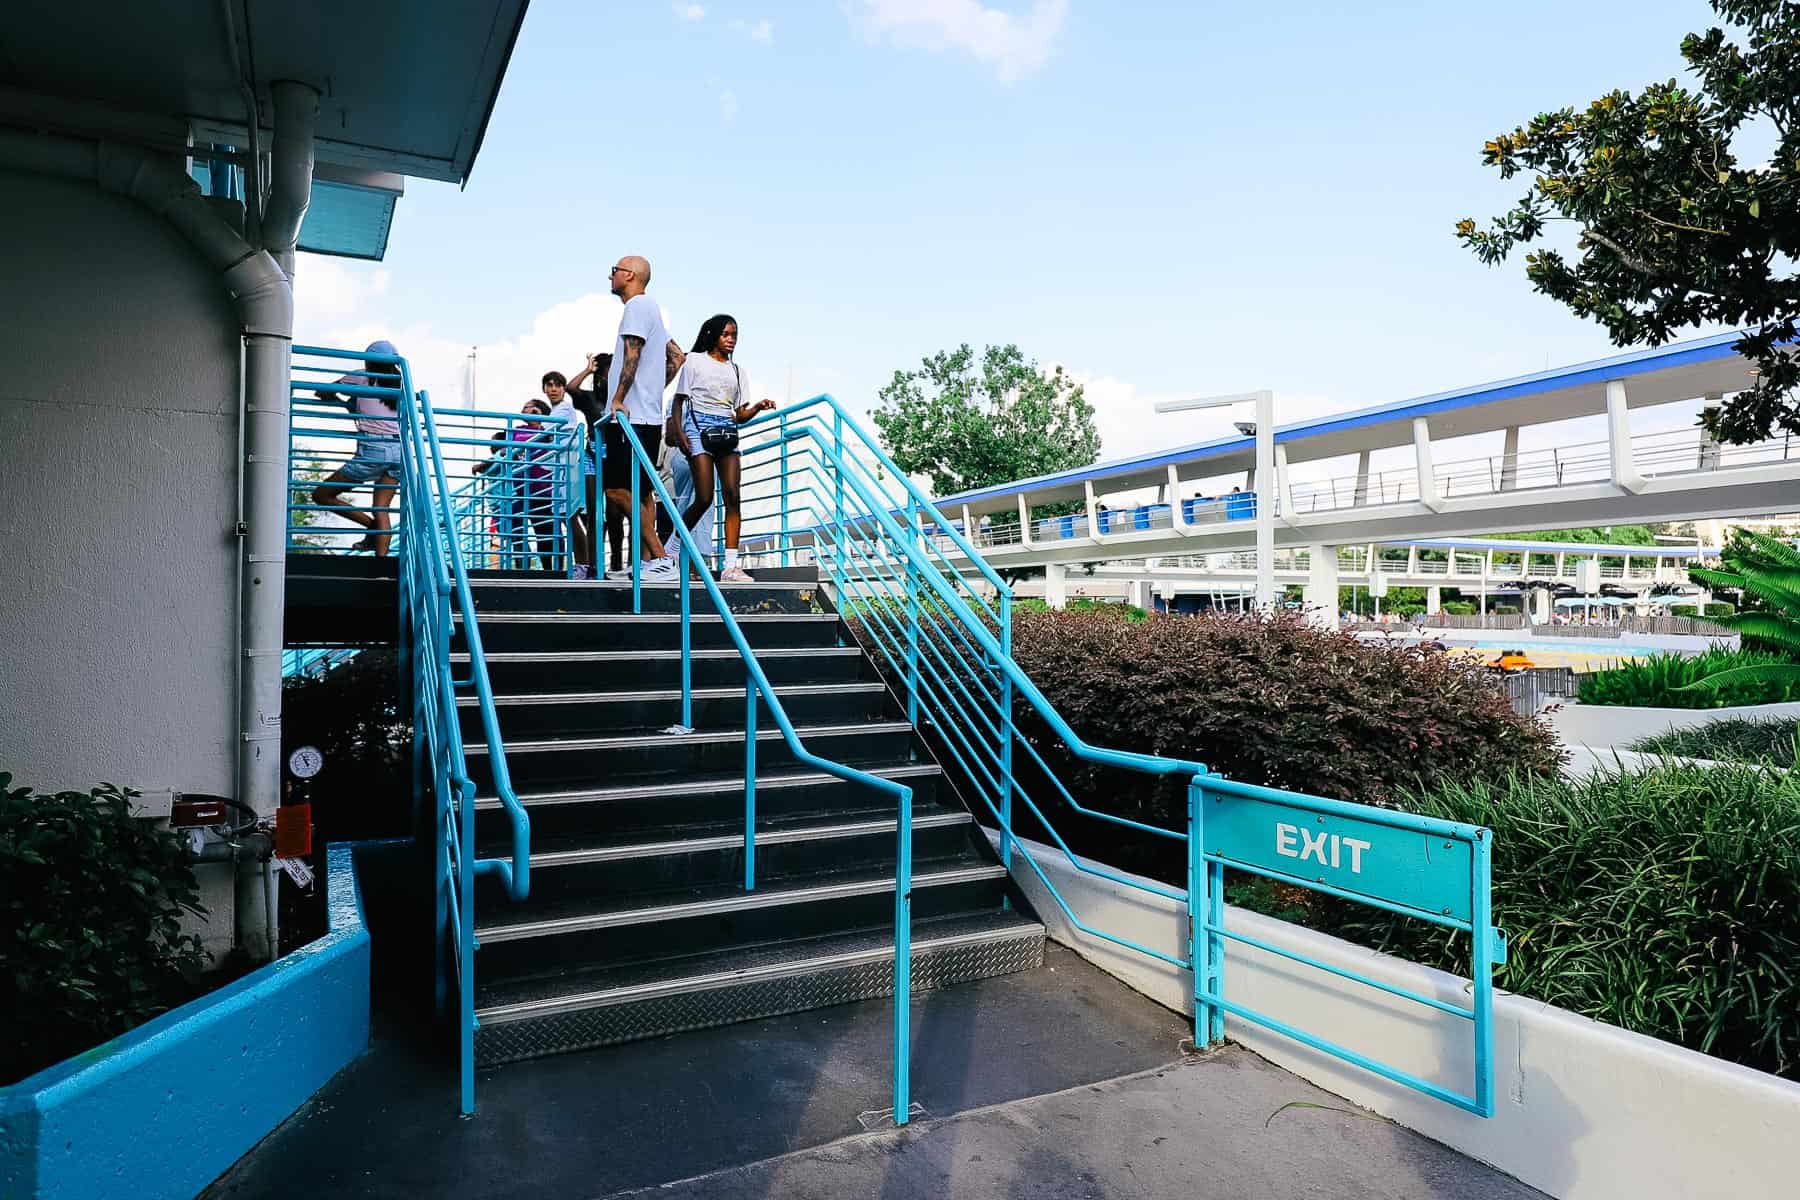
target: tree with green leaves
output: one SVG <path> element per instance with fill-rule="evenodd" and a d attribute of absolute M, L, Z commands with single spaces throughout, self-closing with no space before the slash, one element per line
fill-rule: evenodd
<path fill-rule="evenodd" d="M 896 464 L 909 474 L 929 476 L 936 495 L 941 496 L 1091 464 L 1099 457 L 1100 443 L 1092 409 L 1079 386 L 1059 367 L 1045 373 L 1015 345 L 985 347 L 978 358 L 966 343 L 955 350 L 931 355 L 914 371 L 897 370 L 891 382 L 881 389 L 873 418 L 884 445 Z"/>
<path fill-rule="evenodd" d="M 1777 431 L 1800 432 L 1800 407 L 1791 393 L 1800 380 L 1800 361 L 1783 349 L 1800 331 L 1800 120 L 1800 5 L 1776 0 L 1710 0 L 1713 10 L 1735 27 L 1687 35 L 1680 46 L 1695 83 L 1654 83 L 1639 92 L 1611 91 L 1584 108 L 1548 112 L 1486 143 L 1483 160 L 1507 180 L 1524 173 L 1534 177 L 1530 192 L 1485 228 L 1466 218 L 1455 227 L 1460 240 L 1487 264 L 1502 262 L 1516 246 L 1539 245 L 1525 257 L 1526 276 L 1537 290 L 1604 325 L 1618 346 L 1661 345 L 1683 329 L 1716 322 L 1747 329 L 1735 347 L 1758 368 L 1756 384 L 1702 418 L 1712 435 L 1730 444 L 1761 440 Z M 1572 254 L 1542 244 L 1553 222 L 1567 222 L 1579 230 Z M 1776 144 L 1765 154 L 1763 144 L 1771 128 Z"/>

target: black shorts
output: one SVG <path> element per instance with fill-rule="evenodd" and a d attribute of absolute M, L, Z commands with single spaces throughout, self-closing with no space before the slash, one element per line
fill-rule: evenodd
<path fill-rule="evenodd" d="M 604 455 L 602 465 L 602 486 L 608 490 L 629 490 L 632 486 L 632 475 L 634 467 L 640 477 L 638 485 L 640 503 L 647 497 L 654 497 L 654 492 L 647 475 L 616 422 L 610 421 L 604 427 Z M 653 464 L 658 458 L 662 442 L 662 425 L 632 423 L 632 430 Z"/>

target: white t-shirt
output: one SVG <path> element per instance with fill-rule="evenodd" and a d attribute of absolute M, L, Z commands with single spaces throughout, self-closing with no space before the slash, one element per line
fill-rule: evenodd
<path fill-rule="evenodd" d="M 736 407 L 750 402 L 751 392 L 748 379 L 734 363 L 717 361 L 710 353 L 693 353 L 686 358 L 675 383 L 675 394 L 688 396 L 688 407 L 698 415 L 721 419 L 734 419 Z"/>
<path fill-rule="evenodd" d="M 642 338 L 644 343 L 632 388 L 625 398 L 625 407 L 629 421 L 635 424 L 661 424 L 664 416 L 663 395 L 666 385 L 666 347 L 670 340 L 658 305 L 646 294 L 640 294 L 625 303 L 608 377 L 606 401 L 609 405 L 618 388 L 625 359 L 625 337 L 629 335 Z"/>

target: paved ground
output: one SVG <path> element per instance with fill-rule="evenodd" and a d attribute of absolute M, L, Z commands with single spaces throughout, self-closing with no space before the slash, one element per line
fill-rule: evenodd
<path fill-rule="evenodd" d="M 886 1200 L 1324 1200 L 1540 1200 L 1543 1194 L 1398 1126 L 1360 1112 L 1240 1048 L 1231 1047 L 1212 1055 L 1178 1062 L 1152 1071 L 890 1130 L 666 1185 L 617 1194 L 613 1200 L 841 1200 L 852 1197 Z"/>
<path fill-rule="evenodd" d="M 913 1126 L 871 1137 L 872 1112 L 889 1104 L 890 1005 L 862 1003 L 482 1071 L 477 1116 L 460 1119 L 449 1055 L 390 1026 L 372 1049 L 208 1191 L 208 1200 L 270 1200 L 301 1195 L 452 1200 L 588 1200 L 642 1189 L 676 1198 L 1147 1197 L 1527 1197 L 1537 1193 L 1415 1135 L 1367 1116 L 1281 1106 L 1293 1100 L 1348 1106 L 1242 1050 L 1183 1062 L 1184 1022 L 1059 947 L 1050 946 L 1045 969 L 923 994 L 914 1003 Z"/>

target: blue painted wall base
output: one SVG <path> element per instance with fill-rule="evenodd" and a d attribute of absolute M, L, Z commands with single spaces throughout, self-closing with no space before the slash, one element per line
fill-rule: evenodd
<path fill-rule="evenodd" d="M 363 919 L 351 845 L 337 845 L 327 851 L 329 926 L 326 936 L 239 980 L 170 1012 L 114 1040 L 0 1091 L 0 1195 L 10 1200 L 190 1199 L 262 1139 L 368 1046 L 370 941 Z"/>

